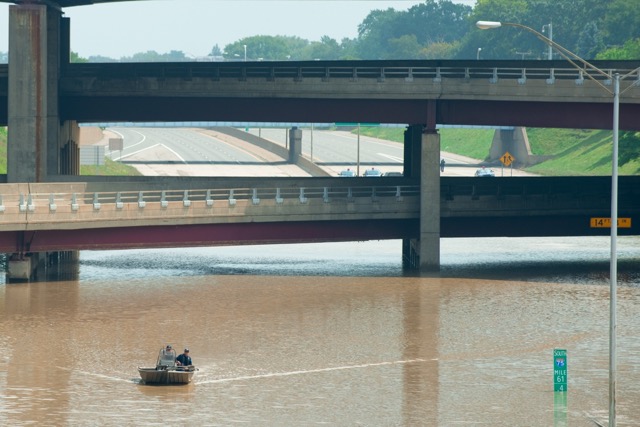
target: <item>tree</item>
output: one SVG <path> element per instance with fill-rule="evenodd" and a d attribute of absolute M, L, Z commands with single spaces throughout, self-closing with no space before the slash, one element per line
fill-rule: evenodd
<path fill-rule="evenodd" d="M 636 0 L 611 0 L 606 10 L 603 26 L 606 35 L 605 42 L 608 45 L 622 45 L 628 40 L 640 37 L 640 2 Z"/>
<path fill-rule="evenodd" d="M 90 62 L 85 58 L 83 58 L 78 55 L 78 53 L 71 51 L 70 54 L 70 62 L 73 63 L 85 63 Z"/>
<path fill-rule="evenodd" d="M 211 50 L 210 55 L 215 57 L 217 56 L 221 56 L 223 55 L 223 51 L 222 50 L 219 46 L 218 44 L 215 44 Z"/>

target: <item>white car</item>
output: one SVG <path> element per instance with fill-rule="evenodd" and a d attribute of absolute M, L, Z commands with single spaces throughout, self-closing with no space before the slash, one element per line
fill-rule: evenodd
<path fill-rule="evenodd" d="M 475 175 L 477 177 L 495 177 L 495 173 L 492 169 L 488 169 L 484 167 L 483 167 L 480 169 L 476 170 Z"/>
<path fill-rule="evenodd" d="M 365 170 L 365 171 L 362 176 L 365 177 L 381 177 L 384 175 L 383 174 L 380 170 L 373 168 L 372 168 Z"/>

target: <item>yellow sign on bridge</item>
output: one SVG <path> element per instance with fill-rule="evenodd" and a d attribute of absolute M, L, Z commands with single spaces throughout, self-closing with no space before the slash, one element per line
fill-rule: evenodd
<path fill-rule="evenodd" d="M 590 228 L 611 228 L 611 218 L 602 218 L 592 217 L 590 221 Z M 618 228 L 631 228 L 631 218 L 618 218 L 617 223 Z"/>

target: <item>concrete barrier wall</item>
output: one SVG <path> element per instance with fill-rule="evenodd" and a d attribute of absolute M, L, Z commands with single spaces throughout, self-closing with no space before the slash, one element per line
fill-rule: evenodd
<path fill-rule="evenodd" d="M 321 188 L 303 189 L 280 188 L 261 189 L 255 188 L 146 191 L 94 192 L 87 191 L 88 184 L 45 183 L 41 184 L 10 184 L 0 185 L 0 231 L 87 229 L 119 227 L 198 224 L 296 221 L 316 221 L 346 219 L 360 220 L 388 218 L 415 218 L 418 214 L 418 192 L 414 186 L 400 187 Z"/>

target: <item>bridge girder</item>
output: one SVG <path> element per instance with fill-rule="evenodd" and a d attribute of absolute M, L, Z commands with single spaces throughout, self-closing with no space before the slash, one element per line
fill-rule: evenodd
<path fill-rule="evenodd" d="M 108 3 L 112 3 L 128 1 L 142 1 L 140 0 L 0 0 L 0 2 L 6 3 L 10 3 L 19 5 L 24 4 L 41 4 L 50 6 L 56 8 L 64 8 L 78 6 L 85 6 L 95 4 Z"/>

